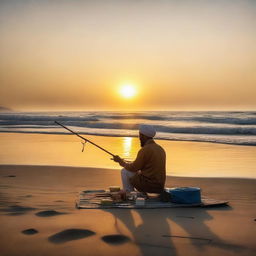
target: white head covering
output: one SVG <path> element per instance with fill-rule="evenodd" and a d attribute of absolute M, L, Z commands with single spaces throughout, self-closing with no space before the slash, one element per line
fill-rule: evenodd
<path fill-rule="evenodd" d="M 142 124 L 139 127 L 139 132 L 142 134 L 152 138 L 156 135 L 156 131 L 154 127 L 150 125 Z"/>

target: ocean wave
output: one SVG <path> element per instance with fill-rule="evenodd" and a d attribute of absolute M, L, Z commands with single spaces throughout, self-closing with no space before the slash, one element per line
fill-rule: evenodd
<path fill-rule="evenodd" d="M 235 127 L 227 126 L 218 127 L 206 126 L 196 126 L 184 127 L 180 126 L 162 125 L 154 125 L 155 129 L 159 132 L 172 133 L 198 134 L 212 134 L 235 135 L 256 135 L 256 125 L 255 127 L 249 126 L 246 127 L 242 126 L 233 126 Z M 63 124 L 74 126 L 90 128 L 103 129 L 115 129 L 134 130 L 138 130 L 139 128 L 139 124 L 129 123 L 121 123 L 117 122 L 115 123 L 95 122 L 97 123 L 92 122 L 82 123 L 67 122 Z"/>
<path fill-rule="evenodd" d="M 256 126 L 199 126 L 201 125 L 195 126 L 187 126 L 159 125 L 154 125 L 154 126 L 158 132 L 173 133 L 198 134 L 212 134 L 235 135 L 256 135 Z M 139 124 L 135 123 L 123 123 L 117 122 L 113 123 L 101 122 L 88 122 L 66 121 L 62 121 L 62 125 L 63 124 L 68 126 L 100 129 L 104 129 L 135 130 L 139 130 Z M 0 121 L 0 125 L 3 127 L 19 125 L 23 125 L 24 128 L 30 125 L 38 126 L 43 127 L 58 126 L 52 121 L 39 121 L 41 122 L 35 121 L 28 122 L 26 121 L 16 121 L 10 122 Z"/>
<path fill-rule="evenodd" d="M 83 121 L 98 121 L 100 120 L 95 117 L 91 116 L 84 116 L 58 115 L 40 115 L 18 114 L 0 114 L 0 120 L 6 121 L 7 124 L 8 122 L 11 124 L 17 122 L 15 123 L 26 122 L 45 122 L 64 121 L 72 121 L 76 122 Z"/>
<path fill-rule="evenodd" d="M 111 119 L 115 120 L 136 119 L 152 120 L 161 121 L 177 121 L 196 122 L 213 123 L 228 124 L 251 125 L 256 125 L 256 118 L 252 115 L 256 115 L 256 112 L 210 112 L 204 113 L 206 112 L 169 112 L 165 113 L 158 112 L 151 114 L 140 113 L 112 114 L 99 115 L 95 114 L 94 117 L 97 119 Z"/>
<path fill-rule="evenodd" d="M 11 113 L 0 114 L 0 121 L 6 121 L 6 124 L 16 124 L 19 122 L 48 122 L 52 121 L 79 122 L 90 122 L 88 121 L 94 122 L 108 120 L 138 120 L 138 119 L 146 121 L 181 121 L 188 122 L 211 123 L 227 124 L 248 125 L 256 125 L 256 112 L 182 112 L 169 111 L 165 112 L 135 112 L 125 113 L 105 112 L 101 113 L 95 112 L 84 112 L 80 113 L 75 112 L 64 115 L 65 114 L 43 113 L 38 114 L 28 113 L 17 113 L 9 114 Z"/>
<path fill-rule="evenodd" d="M 181 133 L 174 134 L 159 132 L 155 139 L 175 141 L 187 141 L 202 142 L 206 142 L 224 144 L 240 145 L 249 146 L 256 146 L 256 136 L 246 135 L 237 135 L 229 136 L 206 134 L 179 134 Z M 133 130 L 121 130 L 115 129 L 111 130 L 105 129 L 101 129 L 79 128 L 73 130 L 81 135 L 111 136 L 112 137 L 138 137 L 138 132 Z M 55 127 L 56 128 L 50 128 L 41 130 L 36 128 L 29 129 L 19 128 L 7 128 L 9 129 L 0 128 L 0 132 L 5 133 L 25 133 L 40 134 L 44 134 L 73 135 L 67 131 L 63 129 Z"/>
<path fill-rule="evenodd" d="M 17 112 L 13 113 L 0 113 L 0 132 L 20 132 L 43 133 L 62 133 L 64 130 L 53 122 L 58 121 L 67 126 L 72 127 L 74 130 L 88 134 L 110 136 L 137 136 L 139 125 L 141 123 L 150 123 L 156 128 L 158 136 L 160 133 L 163 139 L 195 140 L 199 138 L 199 141 L 211 141 L 221 143 L 227 142 L 233 144 L 241 143 L 232 141 L 237 136 L 241 137 L 246 136 L 247 142 L 243 144 L 254 145 L 254 137 L 256 134 L 256 121 L 255 112 L 188 112 L 168 111 L 166 112 L 131 112 L 127 113 L 121 112 L 78 112 L 32 113 Z M 250 137 L 252 141 L 250 144 Z"/>

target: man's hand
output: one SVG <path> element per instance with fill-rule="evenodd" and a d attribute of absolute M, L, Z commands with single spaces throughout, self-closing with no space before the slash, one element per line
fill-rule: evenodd
<path fill-rule="evenodd" d="M 116 156 L 112 156 L 114 157 L 110 159 L 114 161 L 116 162 L 121 163 L 124 162 L 122 161 L 124 160 L 117 155 L 114 155 Z"/>

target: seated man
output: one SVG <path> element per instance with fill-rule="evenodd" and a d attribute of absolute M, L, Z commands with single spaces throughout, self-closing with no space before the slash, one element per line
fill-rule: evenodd
<path fill-rule="evenodd" d="M 154 135 L 155 136 L 156 132 L 153 126 L 149 125 L 140 125 L 139 132 L 139 137 L 142 149 L 140 149 L 134 162 L 127 162 L 122 159 L 118 156 L 114 156 L 113 160 L 119 163 L 121 167 L 125 167 L 121 170 L 122 184 L 123 182 L 123 189 L 128 192 L 134 191 L 134 188 L 141 192 L 150 193 L 161 193 L 164 189 L 165 182 L 166 178 L 166 155 L 164 149 L 153 140 Z"/>

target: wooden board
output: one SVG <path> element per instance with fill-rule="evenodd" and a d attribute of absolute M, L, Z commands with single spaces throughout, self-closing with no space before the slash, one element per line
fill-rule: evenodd
<path fill-rule="evenodd" d="M 202 197 L 202 202 L 198 204 L 180 204 L 169 202 L 161 202 L 158 196 L 151 196 L 145 201 L 145 205 L 137 205 L 132 201 L 127 201 L 120 203 L 115 203 L 112 205 L 101 205 L 101 199 L 106 198 L 110 198 L 110 194 L 104 190 L 87 190 L 85 191 L 81 191 L 76 202 L 76 207 L 79 209 L 108 209 L 112 208 L 127 209 L 151 209 L 164 208 L 197 207 L 204 207 L 223 206 L 227 205 L 228 201 L 206 198 Z"/>

